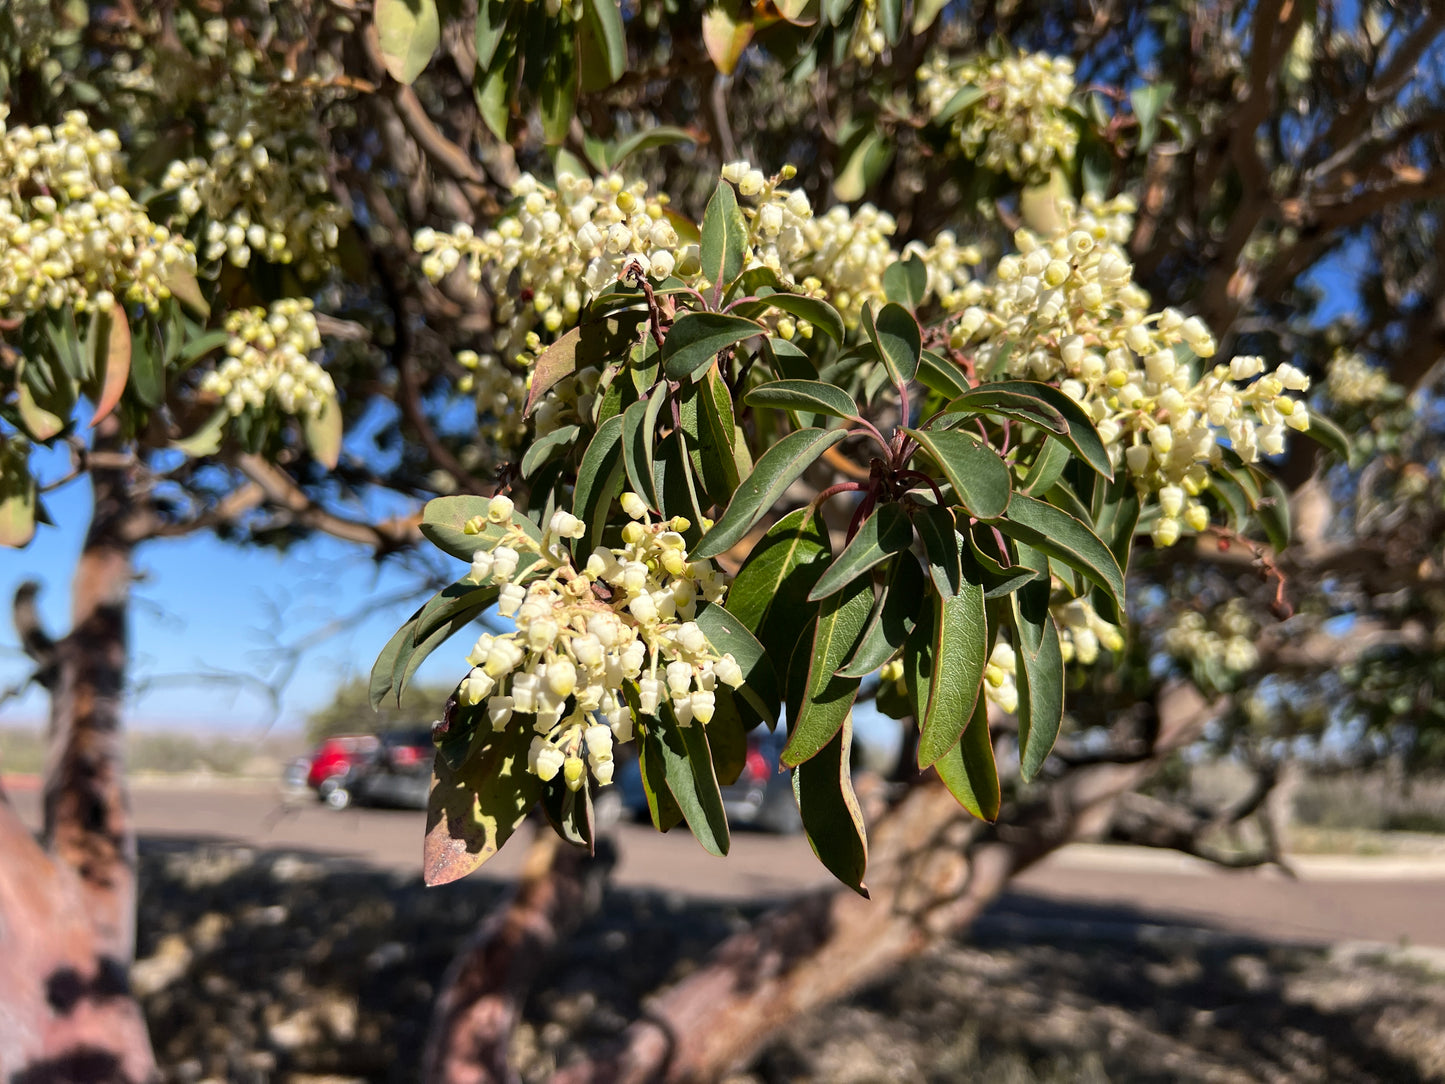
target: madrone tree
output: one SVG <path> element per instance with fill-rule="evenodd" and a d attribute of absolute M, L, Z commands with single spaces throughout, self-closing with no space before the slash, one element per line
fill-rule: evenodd
<path fill-rule="evenodd" d="M 133 845 L 116 742 L 125 677 L 125 602 L 136 545 L 195 530 L 273 546 L 322 530 L 394 557 L 423 537 L 469 567 L 399 628 L 372 671 L 373 699 L 402 694 L 423 658 L 446 644 L 461 678 L 441 715 L 425 871 L 433 884 L 470 873 L 537 811 L 573 849 L 542 845 L 513 904 L 478 930 L 440 1002 L 425 1069 L 440 1080 L 507 1079 L 507 1034 L 541 958 L 579 918 L 594 796 L 612 783 L 615 747 L 635 743 L 653 821 L 727 852 L 719 790 L 739 769 L 749 728 L 784 725 L 797 800 L 814 852 L 849 890 L 799 901 L 724 945 L 608 1050 L 575 1052 L 570 1080 L 709 1080 L 750 1055 L 793 1015 L 843 993 L 967 923 L 1017 871 L 1073 838 L 1102 831 L 1245 864 L 1281 859 L 1265 800 L 1299 740 L 1351 722 L 1348 706 L 1294 720 L 1268 670 L 1286 666 L 1300 689 L 1349 654 L 1365 749 L 1432 749 L 1431 714 L 1378 710 L 1384 673 L 1430 682 L 1418 608 L 1385 601 L 1437 579 L 1436 532 L 1406 530 L 1430 490 L 1431 433 L 1377 405 L 1407 403 L 1445 349 L 1440 303 L 1441 11 L 1434 7 L 1281 3 L 1003 5 L 892 0 L 618 4 L 613 0 L 27 3 L 0 10 L 7 115 L 0 153 L 1 527 L 10 545 L 29 541 L 52 486 L 34 446 L 64 445 L 95 490 L 95 515 L 77 573 L 73 631 L 54 640 L 33 620 L 32 587 L 17 596 L 17 623 L 52 699 L 53 752 L 40 844 L 0 811 L 7 1073 L 139 1081 L 155 1069 L 124 975 L 134 947 Z M 1260 784 L 1235 807 L 1205 812 L 1134 792 L 1207 734 L 1259 767 Z M 861 694 L 908 723 L 908 759 L 895 787 L 853 786 L 850 710 Z M 1356 478 L 1323 407 L 1410 453 Z M 374 522 L 366 498 L 382 491 L 431 502 L 415 517 Z M 1259 851 L 1219 852 L 1209 832 L 1261 819 Z M 1330 516 L 1334 495 L 1382 497 L 1399 515 Z M 1343 614 L 1371 633 L 1341 645 L 1326 618 Z M 474 622 L 493 607 L 516 631 L 481 634 Z M 1301 510 L 1301 545 L 1290 547 L 1290 502 Z"/>

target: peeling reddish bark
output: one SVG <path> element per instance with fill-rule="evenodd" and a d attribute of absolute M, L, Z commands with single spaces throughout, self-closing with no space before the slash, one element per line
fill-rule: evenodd
<path fill-rule="evenodd" d="M 51 691 L 50 735 L 44 786 L 44 824 L 41 840 L 35 840 L 0 798 L 0 1077 L 11 1083 L 138 1084 L 156 1077 L 155 1061 L 139 1006 L 130 995 L 128 974 L 135 948 L 136 844 L 124 775 L 121 714 L 127 651 L 126 618 L 132 573 L 131 554 L 144 515 L 131 502 L 126 475 L 120 470 L 94 469 L 94 514 L 73 581 L 72 631 L 53 642 L 34 623 L 31 587 L 17 594 L 16 616 L 23 642 L 36 659 L 41 683 Z M 98 428 L 97 449 L 116 439 L 117 424 L 112 417 Z"/>

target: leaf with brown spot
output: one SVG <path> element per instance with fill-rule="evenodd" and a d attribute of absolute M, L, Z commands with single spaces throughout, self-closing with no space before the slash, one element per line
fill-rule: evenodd
<path fill-rule="evenodd" d="M 458 770 L 453 770 L 439 754 L 436 760 L 428 806 L 424 858 L 424 880 L 430 886 L 445 884 L 468 875 L 494 856 L 521 824 L 542 795 L 543 782 L 527 769 L 527 753 L 531 740 L 530 728 L 515 723 Z"/>

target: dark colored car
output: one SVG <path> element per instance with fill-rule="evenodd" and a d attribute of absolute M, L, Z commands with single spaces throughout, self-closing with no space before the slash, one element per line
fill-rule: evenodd
<path fill-rule="evenodd" d="M 776 733 L 760 727 L 749 735 L 745 762 L 737 780 L 721 790 L 725 810 L 731 824 L 779 834 L 791 834 L 801 830 L 802 825 L 792 790 L 791 772 L 779 772 L 779 758 L 787 736 L 781 727 Z M 635 819 L 646 821 L 650 817 L 638 762 L 635 757 L 620 765 L 616 778 L 624 811 Z"/>
<path fill-rule="evenodd" d="M 420 809 L 427 807 L 435 753 L 430 727 L 393 731 L 379 735 L 377 747 L 367 756 L 359 760 L 326 796 L 327 804 L 336 809 L 343 809 L 352 804 Z"/>

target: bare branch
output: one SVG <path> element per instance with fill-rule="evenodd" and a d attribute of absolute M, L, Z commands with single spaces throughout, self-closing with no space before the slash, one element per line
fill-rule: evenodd
<path fill-rule="evenodd" d="M 295 522 L 343 540 L 370 547 L 382 554 L 410 546 L 421 538 L 416 518 L 395 519 L 375 524 L 343 518 L 322 509 L 282 470 L 256 455 L 243 453 L 237 460 L 237 467 L 259 487 L 267 500 L 289 514 Z"/>

